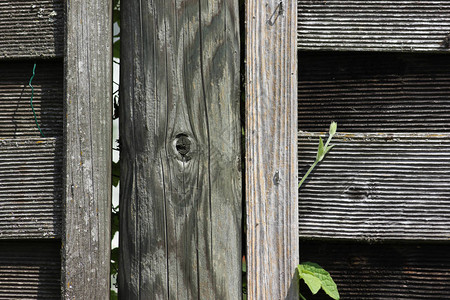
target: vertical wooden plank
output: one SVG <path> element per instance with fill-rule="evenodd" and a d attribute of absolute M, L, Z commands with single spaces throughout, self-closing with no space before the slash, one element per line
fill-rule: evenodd
<path fill-rule="evenodd" d="M 65 100 L 65 138 L 66 142 L 65 161 L 65 230 L 63 236 L 63 291 L 65 299 L 109 299 L 110 238 L 111 158 L 111 122 L 112 110 L 111 106 L 112 42 L 111 24 L 112 16 L 112 5 L 110 0 L 71 0 L 66 2 Z"/>
<path fill-rule="evenodd" d="M 248 240 L 247 244 L 248 260 L 248 299 L 298 299 L 297 283 L 294 277 L 296 266 L 299 262 L 298 235 L 297 140 L 297 81 L 296 24 L 297 16 L 296 1 L 262 0 L 246 0 L 246 30 L 247 38 L 246 67 L 247 90 L 246 97 L 246 187 Z"/>
<path fill-rule="evenodd" d="M 239 65 L 238 2 L 230 0 L 200 0 L 156 1 L 122 0 L 121 119 L 121 197 L 119 294 L 121 299 L 239 299 L 241 295 L 241 201 L 239 91 Z"/>

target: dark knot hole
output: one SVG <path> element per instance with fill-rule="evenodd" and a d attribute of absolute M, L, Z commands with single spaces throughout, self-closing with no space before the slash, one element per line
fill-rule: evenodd
<path fill-rule="evenodd" d="M 180 134 L 176 136 L 177 140 L 176 141 L 176 148 L 179 154 L 183 157 L 184 157 L 189 153 L 191 145 L 191 142 L 186 134 Z"/>

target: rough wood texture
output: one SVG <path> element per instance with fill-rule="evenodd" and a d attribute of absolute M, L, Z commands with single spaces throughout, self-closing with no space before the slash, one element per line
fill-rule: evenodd
<path fill-rule="evenodd" d="M 326 130 L 332 120 L 338 121 L 339 132 L 448 132 L 450 128 L 450 56 L 446 54 L 430 54 L 372 53 L 300 52 L 299 71 L 299 130 L 318 132 Z"/>
<path fill-rule="evenodd" d="M 61 177 L 62 167 L 62 140 L 53 138 L 42 139 L 38 138 L 29 139 L 0 139 L 0 239 L 16 239 L 59 238 L 61 233 L 61 217 L 62 183 Z"/>
<path fill-rule="evenodd" d="M 40 133 L 36 126 L 30 103 L 31 89 L 28 85 L 32 73 L 34 61 L 2 61 L 0 64 L 0 138 L 18 138 L 41 137 Z M 34 89 L 33 105 L 37 115 L 38 122 L 43 132 L 46 137 L 62 137 L 63 103 L 63 60 L 53 61 L 52 62 L 39 60 L 36 63 L 36 74 L 32 82 Z"/>
<path fill-rule="evenodd" d="M 314 238 L 385 240 L 449 240 L 450 233 L 450 134 L 338 134 L 334 139 L 335 146 L 318 168 L 311 174 L 309 179 L 302 187 L 299 197 L 300 236 Z M 301 133 L 299 139 L 299 155 L 300 173 L 304 174 L 314 160 L 318 142 L 318 134 Z"/>
<path fill-rule="evenodd" d="M 65 65 L 65 120 L 64 127 L 66 144 L 65 159 L 65 175 L 64 188 L 65 210 L 63 245 L 63 294 L 66 299 L 109 299 L 110 263 L 111 168 L 111 125 L 112 107 L 111 103 L 112 77 L 112 2 L 108 0 L 73 0 L 66 2 L 66 42 Z"/>
<path fill-rule="evenodd" d="M 300 241 L 300 253 L 301 259 L 317 262 L 331 274 L 337 285 L 342 299 L 450 299 L 450 262 L 449 255 L 450 245 L 426 244 L 368 244 L 362 243 L 316 242 Z M 325 299 L 331 299 L 322 292 L 322 297 L 306 297 L 310 300 Z M 306 296 L 306 285 L 301 291 Z"/>
<path fill-rule="evenodd" d="M 239 299 L 241 295 L 241 200 L 239 94 L 239 45 L 237 1 L 208 0 L 194 1 L 159 1 L 148 3 L 135 0 L 122 1 L 121 115 L 121 192 L 120 203 L 121 211 L 119 293 L 120 299 Z"/>
<path fill-rule="evenodd" d="M 63 26 L 64 13 L 63 8 L 63 0 L 0 0 L 0 30 L 2 37 L 0 40 L 0 59 L 19 58 L 33 58 L 40 57 L 44 58 L 59 57 L 63 56 L 64 27 Z"/>
<path fill-rule="evenodd" d="M 0 299 L 4 300 L 19 299 L 61 299 L 61 294 L 60 277 L 61 273 L 60 254 L 60 242 L 54 241 L 50 242 L 34 241 L 21 242 L 15 241 L 0 241 Z"/>
<path fill-rule="evenodd" d="M 450 4 L 447 0 L 424 1 L 400 0 L 391 1 L 383 0 L 328 0 L 324 1 L 310 0 L 299 0 L 298 5 L 298 49 L 323 50 L 357 50 L 380 51 L 449 51 L 450 17 Z"/>
<path fill-rule="evenodd" d="M 248 243 L 247 248 L 248 295 L 249 299 L 297 299 L 298 295 L 296 279 L 294 277 L 295 268 L 299 261 L 298 242 L 297 198 L 298 193 L 297 160 L 297 61 L 296 38 L 297 1 L 272 1 L 248 0 L 246 8 L 247 37 L 246 70 L 247 89 L 246 102 L 246 186 Z"/>

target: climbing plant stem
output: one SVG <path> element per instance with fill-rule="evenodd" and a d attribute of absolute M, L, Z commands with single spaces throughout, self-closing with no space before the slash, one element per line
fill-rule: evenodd
<path fill-rule="evenodd" d="M 35 122 L 38 129 L 42 137 L 46 137 L 45 136 L 40 127 L 38 122 L 35 110 L 33 106 L 33 103 L 34 89 L 32 85 L 32 80 L 33 80 L 35 75 L 36 63 L 34 63 L 33 72 L 29 82 L 29 85 L 31 89 L 31 94 L 30 103 L 34 117 Z"/>

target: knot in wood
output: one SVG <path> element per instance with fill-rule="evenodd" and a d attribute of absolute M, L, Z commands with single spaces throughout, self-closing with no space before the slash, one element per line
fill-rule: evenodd
<path fill-rule="evenodd" d="M 187 155 L 190 151 L 191 146 L 191 142 L 186 134 L 180 134 L 176 136 L 176 149 L 178 152 L 182 157 L 186 157 Z"/>

